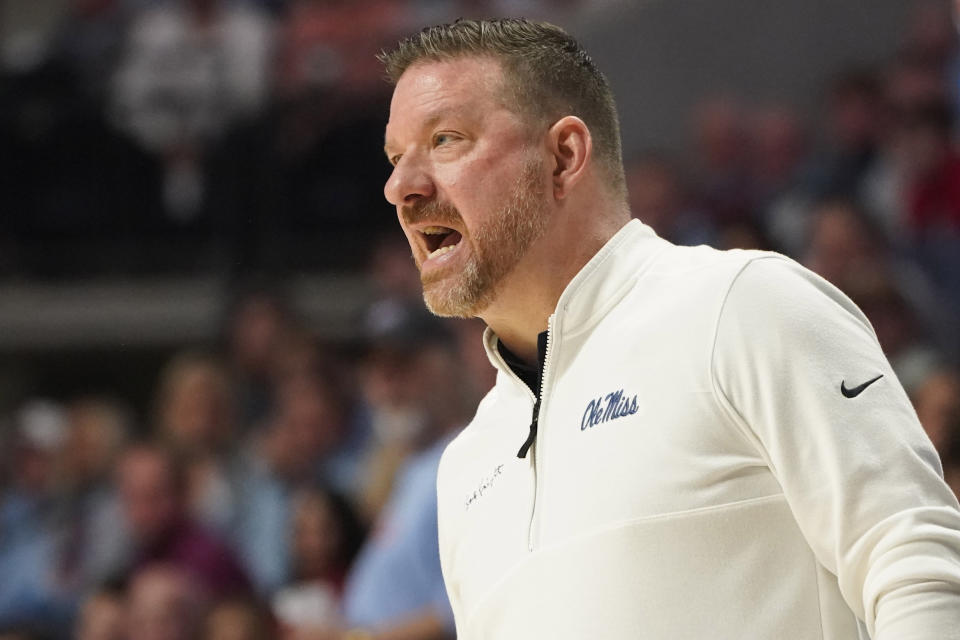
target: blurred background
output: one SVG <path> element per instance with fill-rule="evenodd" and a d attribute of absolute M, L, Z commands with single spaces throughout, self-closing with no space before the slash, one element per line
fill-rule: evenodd
<path fill-rule="evenodd" d="M 520 15 L 557 22 L 578 37 L 608 76 L 619 102 L 632 213 L 675 243 L 779 250 L 838 285 L 866 312 L 943 460 L 948 481 L 960 489 L 960 156 L 957 131 L 960 61 L 954 5 L 947 1 L 723 0 L 5 0 L 0 3 L 0 638 L 169 639 L 339 638 L 356 626 L 411 640 L 453 637 L 436 555 L 434 478 L 442 446 L 467 422 L 494 375 L 480 345 L 481 323 L 440 321 L 423 312 L 417 273 L 381 188 L 389 172 L 381 149 L 390 93 L 374 54 L 419 27 L 464 16 Z"/>

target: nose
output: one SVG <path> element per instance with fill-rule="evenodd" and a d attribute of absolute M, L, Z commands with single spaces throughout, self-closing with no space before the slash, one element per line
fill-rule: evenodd
<path fill-rule="evenodd" d="M 419 164 L 414 157 L 408 154 L 401 157 L 394 168 L 384 187 L 384 193 L 386 200 L 395 206 L 409 205 L 419 198 L 430 198 L 434 192 L 434 185 L 428 173 Z"/>

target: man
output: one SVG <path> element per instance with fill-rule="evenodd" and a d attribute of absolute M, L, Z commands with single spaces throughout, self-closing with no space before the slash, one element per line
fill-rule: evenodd
<path fill-rule="evenodd" d="M 79 609 L 74 628 L 74 639 L 79 640 L 123 640 L 125 620 L 123 585 L 115 583 L 109 583 L 101 586 L 85 597 Z"/>
<path fill-rule="evenodd" d="M 440 640 L 453 637 L 454 623 L 444 585 L 437 548 L 437 471 L 442 454 L 453 433 L 465 425 L 478 399 L 468 392 L 467 379 L 454 336 L 445 324 L 422 309 L 408 306 L 395 309 L 394 315 L 377 326 L 369 326 L 369 351 L 364 387 L 381 443 L 380 452 L 394 450 L 394 455 L 380 456 L 380 463 L 393 457 L 398 463 L 391 476 L 389 496 L 375 517 L 372 529 L 347 577 L 344 592 L 344 615 L 351 628 L 372 630 L 373 637 L 395 640 Z"/>
<path fill-rule="evenodd" d="M 639 221 L 629 221 L 613 98 L 603 77 L 577 43 L 557 27 L 518 20 L 468 21 L 425 29 L 383 57 L 395 84 L 384 148 L 394 168 L 385 189 L 411 245 L 429 307 L 439 315 L 481 317 L 488 325 L 484 343 L 499 377 L 469 426 L 446 448 L 439 470 L 439 545 L 459 638 L 832 639 L 866 637 L 883 640 L 960 638 L 960 509 L 942 479 L 939 461 L 862 313 L 835 288 L 783 256 L 766 253 L 677 247 L 659 238 Z"/>
<path fill-rule="evenodd" d="M 167 449 L 148 442 L 132 444 L 120 458 L 117 469 L 117 486 L 122 508 L 135 550 L 132 568 L 135 572 L 148 565 L 163 564 L 188 572 L 193 582 L 215 597 L 249 593 L 251 589 L 249 581 L 239 562 L 227 544 L 198 525 L 188 512 L 186 471 L 178 459 Z"/>
<path fill-rule="evenodd" d="M 289 636 L 291 640 L 445 640 L 454 637 L 454 619 L 445 589 L 438 551 L 437 526 L 437 471 L 445 446 L 468 419 L 477 399 L 469 387 L 467 370 L 455 339 L 446 324 L 419 308 L 405 305 L 369 324 L 363 395 L 369 404 L 379 449 L 373 459 L 371 477 L 388 476 L 386 500 L 375 515 L 371 532 L 347 574 L 343 592 L 343 621 L 347 629 L 298 628 Z"/>
<path fill-rule="evenodd" d="M 190 640 L 199 636 L 204 611 L 207 604 L 208 595 L 187 568 L 165 563 L 156 563 L 143 566 L 132 575 L 128 589 L 125 637 L 131 640 Z"/>

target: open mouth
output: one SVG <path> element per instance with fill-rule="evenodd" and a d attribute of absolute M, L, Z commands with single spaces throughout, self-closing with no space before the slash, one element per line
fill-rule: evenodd
<path fill-rule="evenodd" d="M 435 258 L 450 252 L 454 250 L 462 238 L 461 232 L 446 227 L 438 226 L 431 226 L 423 229 L 421 232 L 424 238 L 429 260 Z"/>

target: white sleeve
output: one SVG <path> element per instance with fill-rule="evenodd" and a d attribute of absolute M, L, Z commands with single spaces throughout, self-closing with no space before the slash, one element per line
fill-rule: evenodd
<path fill-rule="evenodd" d="M 875 640 L 927 640 L 960 639 L 960 511 L 957 500 L 943 480 L 941 464 L 906 395 L 881 350 L 869 322 L 850 300 L 827 282 L 786 258 L 772 256 L 752 260 L 732 283 L 718 320 L 712 367 L 717 398 L 759 452 L 780 483 L 797 523 L 820 563 L 837 576 L 842 596 Z M 883 375 L 854 395 L 852 391 L 879 375 Z"/>

